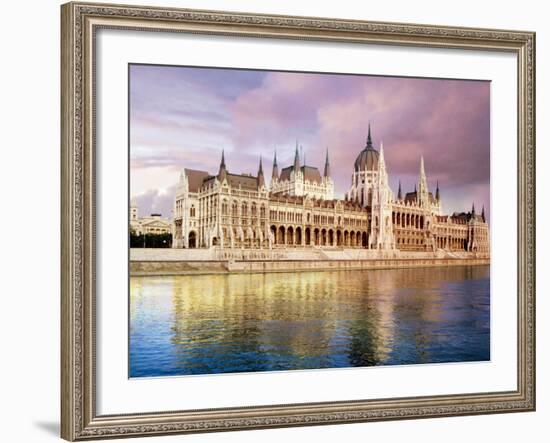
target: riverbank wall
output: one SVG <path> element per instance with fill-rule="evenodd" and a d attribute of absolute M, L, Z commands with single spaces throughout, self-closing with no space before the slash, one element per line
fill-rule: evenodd
<path fill-rule="evenodd" d="M 486 265 L 490 263 L 489 256 L 466 252 L 452 253 L 446 251 L 424 252 L 380 251 L 353 249 L 335 249 L 327 250 L 319 249 L 258 251 L 250 250 L 239 251 L 219 250 L 139 249 L 130 250 L 130 276 L 223 274 L 242 273 L 296 272 L 385 269 L 474 265 Z"/>

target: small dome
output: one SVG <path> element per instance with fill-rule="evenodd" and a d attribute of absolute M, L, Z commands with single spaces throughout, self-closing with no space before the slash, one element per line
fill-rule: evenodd
<path fill-rule="evenodd" d="M 374 171 L 378 170 L 379 153 L 371 145 L 364 148 L 357 157 L 355 163 L 355 171 L 358 172 L 364 170 Z"/>

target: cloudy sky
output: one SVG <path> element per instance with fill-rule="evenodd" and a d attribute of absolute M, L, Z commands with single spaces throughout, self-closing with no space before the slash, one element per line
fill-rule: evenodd
<path fill-rule="evenodd" d="M 226 164 L 230 172 L 256 174 L 260 157 L 262 157 L 266 179 L 270 179 L 273 153 L 277 150 L 279 169 L 292 163 L 296 141 L 301 145 L 307 164 L 323 168 L 325 153 L 328 147 L 337 197 L 342 197 L 349 186 L 355 158 L 364 147 L 369 121 L 376 149 L 383 142 L 390 184 L 395 194 L 400 179 L 404 192 L 412 190 L 418 177 L 420 155 L 424 156 L 430 191 L 439 182 L 444 211 L 448 212 L 469 210 L 474 201 L 479 211 L 483 204 L 489 214 L 490 150 L 490 82 L 475 81 L 303 73 L 137 65 L 130 65 L 130 175 L 131 195 L 136 198 L 142 216 L 156 211 L 170 217 L 176 183 L 181 169 L 188 167 L 217 173 L 222 149 L 225 150 Z"/>

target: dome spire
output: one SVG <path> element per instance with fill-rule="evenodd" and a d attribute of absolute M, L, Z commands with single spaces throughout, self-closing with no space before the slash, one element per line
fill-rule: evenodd
<path fill-rule="evenodd" d="M 402 195 L 401 180 L 399 180 L 398 193 L 397 197 L 398 201 L 401 201 L 402 199 Z"/>
<path fill-rule="evenodd" d="M 371 134 L 371 126 L 369 121 L 368 128 L 368 132 L 366 144 L 366 148 L 369 149 L 373 149 L 372 139 Z"/>
<path fill-rule="evenodd" d="M 379 167 L 379 161 L 380 155 L 378 151 L 374 148 L 373 144 L 371 126 L 369 121 L 368 128 L 368 133 L 365 147 L 361 151 L 358 155 L 355 162 L 354 167 L 355 173 L 365 171 L 377 171 Z"/>

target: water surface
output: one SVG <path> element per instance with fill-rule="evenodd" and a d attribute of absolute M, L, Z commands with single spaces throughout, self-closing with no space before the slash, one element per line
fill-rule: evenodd
<path fill-rule="evenodd" d="M 490 359 L 490 300 L 489 265 L 429 268 L 382 270 L 154 277 L 130 277 L 130 376 L 134 377 L 286 370 L 452 362 L 485 361 Z"/>

